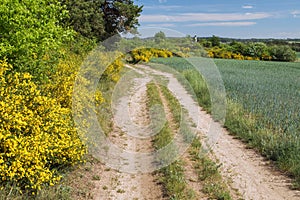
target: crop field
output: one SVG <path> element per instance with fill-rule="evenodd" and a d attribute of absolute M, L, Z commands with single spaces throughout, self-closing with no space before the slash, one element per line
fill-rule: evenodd
<path fill-rule="evenodd" d="M 228 102 L 233 102 L 234 105 L 228 104 L 227 109 L 227 113 L 225 126 L 234 133 L 260 150 L 262 154 L 279 163 L 279 167 L 289 172 L 299 178 L 300 174 L 300 158 L 299 154 L 300 148 L 300 108 L 299 104 L 300 100 L 300 63 L 249 61 L 232 60 L 218 59 L 213 59 L 221 74 L 226 90 Z M 151 61 L 155 63 L 160 63 L 170 66 L 183 73 L 192 69 L 191 64 L 182 58 L 165 58 L 167 59 L 158 58 Z M 233 115 L 234 110 L 242 110 L 241 116 Z M 255 122 L 251 122 L 250 118 L 254 118 Z M 185 76 L 190 83 L 189 76 Z M 192 84 L 192 88 L 196 87 Z"/>
<path fill-rule="evenodd" d="M 298 56 L 298 62 L 300 59 L 300 52 L 296 52 L 297 58 Z"/>
<path fill-rule="evenodd" d="M 245 109 L 252 113 L 264 116 L 265 120 L 264 122 L 288 132 L 296 132 L 300 127 L 299 121 L 300 119 L 300 108 L 298 103 L 300 100 L 300 93 L 299 89 L 300 85 L 300 67 L 299 63 L 262 62 L 258 61 L 242 61 L 236 60 L 214 59 L 215 63 L 220 71 L 223 79 L 227 94 L 230 99 L 242 104 Z M 152 61 L 155 62 L 160 62 L 171 66 L 180 71 L 191 68 L 186 60 L 178 58 L 163 59 L 159 58 Z"/>

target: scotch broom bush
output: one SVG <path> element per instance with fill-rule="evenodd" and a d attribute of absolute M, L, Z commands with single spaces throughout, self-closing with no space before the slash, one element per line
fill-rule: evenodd
<path fill-rule="evenodd" d="M 0 151 L 0 177 L 3 185 L 7 183 L 13 183 L 22 189 L 31 189 L 35 190 L 40 189 L 43 184 L 53 185 L 62 178 L 57 174 L 57 169 L 62 166 L 72 165 L 80 161 L 85 153 L 86 149 L 76 132 L 71 117 L 69 108 L 63 108 L 56 99 L 51 98 L 42 94 L 35 83 L 31 80 L 32 76 L 28 73 L 19 73 L 12 70 L 13 66 L 2 60 L 0 63 Z"/>
<path fill-rule="evenodd" d="M 151 58 L 156 58 L 161 57 L 165 58 L 174 56 L 173 55 L 173 53 L 171 51 L 163 49 L 147 48 L 141 48 L 139 49 L 134 49 L 134 50 L 130 52 L 131 60 L 128 62 L 137 63 L 142 61 L 143 62 L 149 62 Z"/>

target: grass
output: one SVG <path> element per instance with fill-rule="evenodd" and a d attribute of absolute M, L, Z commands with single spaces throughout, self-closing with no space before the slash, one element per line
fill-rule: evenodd
<path fill-rule="evenodd" d="M 60 184 L 52 187 L 45 187 L 41 190 L 35 195 L 34 195 L 30 193 L 29 192 L 20 194 L 18 188 L 15 186 L 7 185 L 4 190 L 0 190 L 0 200 L 28 200 L 37 200 L 35 199 L 42 200 L 54 200 L 58 199 L 71 200 L 71 188 L 64 184 Z"/>
<path fill-rule="evenodd" d="M 71 166 L 67 167 L 60 171 L 63 177 L 61 181 L 53 186 L 49 186 L 45 185 L 40 190 L 36 190 L 34 194 L 29 191 L 25 191 L 23 190 L 20 194 L 20 189 L 15 185 L 7 184 L 4 188 L 0 190 L 0 200 L 55 200 L 59 199 L 66 200 L 80 199 L 85 199 L 90 198 L 90 190 L 92 186 L 93 177 L 92 174 L 94 173 L 89 171 L 90 166 L 99 162 L 99 161 L 95 159 L 88 155 L 86 155 L 85 160 L 87 162 L 79 164 L 75 166 Z"/>
<path fill-rule="evenodd" d="M 160 90 L 167 101 L 168 106 L 173 116 L 174 122 L 179 126 L 176 126 L 182 136 L 184 141 L 188 144 L 192 144 L 189 149 L 189 153 L 192 158 L 193 167 L 198 175 L 198 179 L 204 186 L 202 192 L 208 194 L 210 198 L 219 199 L 230 200 L 231 198 L 227 187 L 218 171 L 218 167 L 216 163 L 212 161 L 206 156 L 200 154 L 201 148 L 201 144 L 199 140 L 191 130 L 190 125 L 185 118 L 185 112 L 181 108 L 180 104 L 170 91 L 164 86 L 159 86 L 158 89 L 154 83 L 147 86 L 147 91 L 149 99 L 150 99 L 149 104 L 153 104 L 150 102 L 160 103 L 162 106 L 158 90 Z M 188 189 L 184 175 L 184 168 L 181 160 L 178 160 L 165 168 L 161 169 L 161 173 L 163 174 L 162 181 L 166 189 L 168 196 L 174 199 L 188 199 L 195 198 L 194 193 L 191 189 Z M 167 124 L 155 138 L 154 143 L 157 149 L 161 148 L 168 144 L 172 139 L 172 131 Z"/>
<path fill-rule="evenodd" d="M 216 199 L 230 200 L 231 198 L 230 193 L 226 184 L 222 179 L 222 177 L 218 170 L 220 166 L 208 158 L 206 154 L 201 154 L 202 148 L 201 149 L 201 144 L 198 138 L 197 138 L 193 140 L 190 150 L 189 151 L 189 152 L 194 162 L 194 168 L 196 171 L 198 175 L 198 179 L 203 183 L 203 192 L 209 195 L 211 198 Z"/>
<path fill-rule="evenodd" d="M 159 170 L 159 172 L 162 176 L 161 177 L 161 181 L 163 185 L 165 194 L 168 198 L 176 200 L 184 200 L 193 199 L 193 193 L 188 190 L 185 178 L 184 177 L 184 170 L 182 161 L 178 160 Z M 155 137 L 153 141 L 155 149 L 160 149 L 164 147 L 169 144 L 172 140 L 174 134 L 169 126 L 169 123 L 166 123 L 165 125 Z M 147 84 L 148 108 L 149 108 L 157 104 L 163 106 L 159 93 L 158 88 L 154 83 Z M 166 155 L 160 158 L 161 162 L 169 163 L 170 155 Z"/>
<path fill-rule="evenodd" d="M 300 84 L 299 80 L 300 68 L 299 63 L 251 61 L 245 61 L 214 59 L 223 79 L 227 94 L 227 110 L 225 125 L 228 130 L 246 142 L 252 147 L 257 149 L 265 156 L 271 160 L 273 160 L 280 169 L 285 171 L 293 177 L 295 181 L 295 188 L 300 188 L 300 136 L 299 132 L 300 128 L 300 106 L 299 108 L 300 96 L 299 90 Z M 170 66 L 186 76 L 192 87 L 198 91 L 196 78 L 199 82 L 204 81 L 194 76 L 198 72 L 193 69 L 187 60 L 180 58 L 170 58 L 166 59 L 154 59 L 153 62 L 160 63 Z M 199 102 L 203 101 L 203 96 L 196 92 Z"/>
<path fill-rule="evenodd" d="M 220 199 L 229 200 L 231 199 L 229 191 L 218 170 L 220 166 L 213 161 L 205 154 L 201 154 L 202 148 L 199 136 L 198 138 L 191 130 L 192 124 L 188 124 L 188 121 L 185 116 L 185 112 L 181 110 L 181 106 L 177 99 L 173 95 L 166 87 L 161 87 L 161 91 L 168 101 L 168 105 L 171 111 L 175 117 L 174 118 L 176 123 L 180 124 L 180 128 L 179 133 L 182 135 L 185 142 L 191 145 L 188 151 L 191 157 L 193 162 L 193 166 L 198 176 L 198 180 L 203 184 L 203 188 L 202 192 L 208 194 L 210 198 L 216 199 Z"/>
<path fill-rule="evenodd" d="M 300 58 L 300 52 L 296 52 L 296 54 L 299 62 Z"/>

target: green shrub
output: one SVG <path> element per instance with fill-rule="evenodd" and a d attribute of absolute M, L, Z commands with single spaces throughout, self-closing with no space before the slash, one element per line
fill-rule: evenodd
<path fill-rule="evenodd" d="M 60 4 L 58 0 L 24 0 L 20 1 L 8 0 L 2 0 L 0 6 L 0 36 L 0 59 L 7 58 L 8 63 L 13 64 L 15 70 L 23 72 L 30 72 L 35 78 L 44 79 L 53 71 L 52 64 L 57 62 L 60 55 L 59 49 L 63 43 L 72 39 L 73 31 L 63 28 L 59 25 L 59 21 L 67 17 L 67 12 Z"/>

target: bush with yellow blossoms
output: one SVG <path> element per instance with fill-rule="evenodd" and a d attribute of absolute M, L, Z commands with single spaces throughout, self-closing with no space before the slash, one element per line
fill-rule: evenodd
<path fill-rule="evenodd" d="M 43 184 L 53 185 L 62 178 L 58 174 L 56 169 L 61 166 L 72 165 L 82 160 L 83 155 L 86 153 L 86 148 L 83 144 L 74 127 L 71 116 L 71 110 L 68 106 L 62 107 L 59 100 L 41 93 L 37 85 L 31 80 L 32 76 L 28 73 L 19 73 L 12 70 L 12 66 L 5 61 L 0 61 L 0 144 L 0 178 L 3 183 L 16 183 L 17 186 L 23 189 L 40 189 Z"/>
<path fill-rule="evenodd" d="M 141 48 L 137 49 L 134 49 L 134 50 L 130 52 L 130 56 L 131 56 L 129 60 L 128 61 L 132 63 L 145 62 L 149 62 L 151 58 L 164 57 L 162 58 L 172 57 L 173 55 L 173 53 L 171 51 L 163 49 L 149 48 Z"/>

